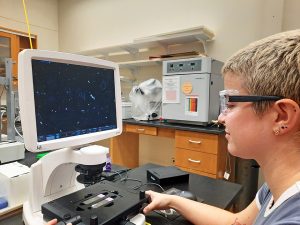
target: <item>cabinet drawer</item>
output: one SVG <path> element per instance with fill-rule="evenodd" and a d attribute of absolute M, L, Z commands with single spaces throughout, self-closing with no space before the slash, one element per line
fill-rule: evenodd
<path fill-rule="evenodd" d="M 195 132 L 183 131 L 176 131 L 175 136 L 175 146 L 178 148 L 190 149 L 191 150 L 205 152 L 215 154 L 217 154 L 218 150 L 218 135 Z"/>
<path fill-rule="evenodd" d="M 185 149 L 176 148 L 175 153 L 175 165 L 181 167 L 185 167 L 194 170 L 196 170 L 212 174 L 216 174 L 217 170 L 217 156 L 213 154 L 202 153 L 202 152 L 197 151 L 193 151 Z"/>
<path fill-rule="evenodd" d="M 125 129 L 126 132 L 130 132 L 137 133 L 141 134 L 152 135 L 156 136 L 157 134 L 157 128 L 155 127 L 142 126 L 138 125 L 126 124 Z"/>

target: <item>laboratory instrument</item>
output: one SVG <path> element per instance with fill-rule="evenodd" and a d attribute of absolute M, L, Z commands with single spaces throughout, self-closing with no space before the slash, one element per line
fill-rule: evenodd
<path fill-rule="evenodd" d="M 170 122 L 176 122 L 189 124 L 204 125 L 211 124 L 212 120 L 216 120 L 219 114 L 219 91 L 223 90 L 224 84 L 221 74 L 221 70 L 223 63 L 210 57 L 198 57 L 194 58 L 182 59 L 163 61 L 163 75 L 162 114 L 162 118 Z"/>
<path fill-rule="evenodd" d="M 60 221 L 67 220 L 70 213 L 65 213 L 62 218 L 54 212 L 61 211 L 53 207 L 46 215 L 42 213 L 41 208 L 49 203 L 74 194 L 78 196 L 93 197 L 93 194 L 89 196 L 83 194 L 85 185 L 78 182 L 75 166 L 79 165 L 90 166 L 98 165 L 100 172 L 107 160 L 108 148 L 90 144 L 90 143 L 119 135 L 122 130 L 122 119 L 120 81 L 118 65 L 111 62 L 89 57 L 65 53 L 41 50 L 24 50 L 19 55 L 19 96 L 20 112 L 25 145 L 28 150 L 33 152 L 52 151 L 30 167 L 31 173 L 29 200 L 23 204 L 23 220 L 26 225 L 42 225 L 44 219 L 56 218 Z M 75 211 L 75 219 L 79 217 L 85 222 L 86 211 Z M 143 201 L 138 200 L 132 203 L 132 209 L 128 214 L 134 212 Z M 96 209 L 99 214 L 97 224 L 105 224 L 101 219 L 101 206 Z M 98 184 L 98 192 L 107 189 L 107 185 Z M 114 199 L 114 205 L 122 204 L 122 198 Z M 93 188 L 92 184 L 87 188 Z M 115 216 L 120 212 L 116 211 Z M 111 210 L 116 209 L 111 206 Z"/>

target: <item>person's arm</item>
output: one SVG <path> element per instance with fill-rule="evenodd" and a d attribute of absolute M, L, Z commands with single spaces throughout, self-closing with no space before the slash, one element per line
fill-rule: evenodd
<path fill-rule="evenodd" d="M 166 209 L 170 208 L 174 209 L 184 217 L 192 223 L 196 225 L 222 225 L 226 224 L 231 225 L 248 225 L 253 224 L 254 221 L 258 212 L 258 209 L 256 205 L 255 200 L 245 209 L 239 213 L 234 213 L 201 203 L 173 195 L 167 195 L 158 193 L 151 191 L 147 191 L 146 194 L 150 195 L 151 203 L 143 209 L 145 214 L 155 209 Z"/>

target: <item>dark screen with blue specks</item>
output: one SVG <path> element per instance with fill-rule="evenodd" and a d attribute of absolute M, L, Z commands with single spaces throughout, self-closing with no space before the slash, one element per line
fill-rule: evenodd
<path fill-rule="evenodd" d="M 115 91 L 114 74 L 114 70 L 105 68 L 93 67 L 33 59 L 32 60 L 32 68 L 36 119 L 37 133 L 37 138 L 39 142 L 55 139 L 102 131 L 117 128 Z"/>

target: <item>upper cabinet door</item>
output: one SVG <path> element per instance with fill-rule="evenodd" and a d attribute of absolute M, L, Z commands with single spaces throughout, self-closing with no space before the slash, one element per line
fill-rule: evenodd
<path fill-rule="evenodd" d="M 0 27 L 0 57 L 9 58 L 13 60 L 12 72 L 13 82 L 14 87 L 17 87 L 18 61 L 18 53 L 24 49 L 30 49 L 30 42 L 27 34 L 23 32 L 8 29 Z M 33 34 L 31 39 L 33 48 L 36 49 L 37 47 L 37 36 Z M 0 63 L 0 76 L 5 76 L 5 65 L 2 63 Z"/>
<path fill-rule="evenodd" d="M 17 60 L 19 45 L 19 43 L 16 35 L 0 31 L 0 57 L 11 58 L 12 58 L 12 60 L 16 62 Z M 13 64 L 12 72 L 14 77 L 17 76 L 17 65 L 15 64 Z M 3 75 L 1 74 L 5 73 L 4 66 L 2 63 L 0 66 L 0 74 Z"/>

